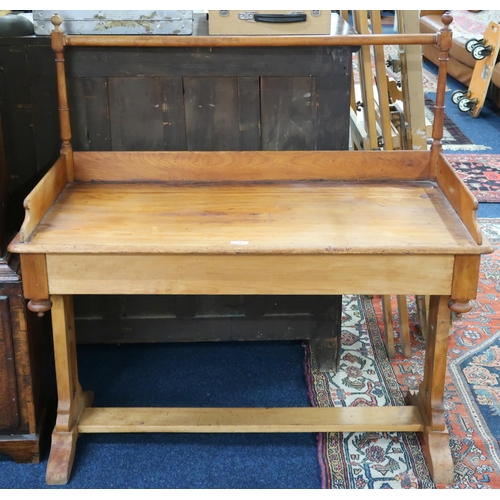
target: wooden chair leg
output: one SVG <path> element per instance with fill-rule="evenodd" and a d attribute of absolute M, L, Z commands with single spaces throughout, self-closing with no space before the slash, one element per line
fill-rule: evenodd
<path fill-rule="evenodd" d="M 398 308 L 398 312 L 400 333 L 400 338 L 402 346 L 404 357 L 411 357 L 411 346 L 409 326 L 409 321 L 407 304 L 405 295 L 397 295 Z"/>
<path fill-rule="evenodd" d="M 420 331 L 424 339 L 428 338 L 427 337 L 428 327 L 428 307 L 429 297 L 422 295 L 416 295 L 416 300 L 418 319 L 419 323 Z"/>
<path fill-rule="evenodd" d="M 410 404 L 418 406 L 424 422 L 424 437 L 426 444 L 427 461 L 433 479 L 436 483 L 453 484 L 453 462 L 449 442 L 449 437 L 444 418 L 444 394 L 448 344 L 451 316 L 448 307 L 449 296 L 430 296 L 429 323 L 424 372 L 424 377 L 418 393 L 409 393 L 408 398 Z"/>
<path fill-rule="evenodd" d="M 382 307 L 383 317 L 385 336 L 385 344 L 387 352 L 389 358 L 394 358 L 395 356 L 394 333 L 392 320 L 392 316 L 391 295 L 382 295 Z"/>
<path fill-rule="evenodd" d="M 90 406 L 92 402 L 92 393 L 83 393 L 78 378 L 75 335 L 72 296 L 52 295 L 52 319 L 54 350 L 58 400 L 56 424 L 52 434 L 52 441 L 46 475 L 46 483 L 52 485 L 62 485 L 68 482 L 74 458 L 76 442 L 78 436 L 77 425 L 80 414 L 84 406 Z"/>

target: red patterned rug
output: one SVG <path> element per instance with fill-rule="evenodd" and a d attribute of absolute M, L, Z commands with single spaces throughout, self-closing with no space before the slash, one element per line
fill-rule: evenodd
<path fill-rule="evenodd" d="M 471 191 L 479 202 L 500 203 L 500 154 L 445 154 L 448 160 Z"/>
<path fill-rule="evenodd" d="M 454 335 L 450 337 L 445 399 L 445 414 L 455 468 L 455 482 L 449 489 L 500 489 L 500 251 L 500 219 L 482 219 L 481 224 L 486 235 L 498 251 L 483 257 L 478 295 L 473 310 L 461 320 L 454 323 Z M 412 336 L 412 357 L 406 359 L 398 349 L 395 360 L 388 361 L 383 340 L 383 325 L 379 297 L 345 296 L 343 312 L 341 368 L 337 374 L 319 372 L 314 358 L 309 351 L 307 358 L 307 371 L 312 406 L 361 406 L 404 405 L 404 396 L 408 390 L 417 389 L 422 378 L 425 344 L 418 330 L 418 322 L 414 298 L 408 298 Z M 318 435 L 318 450 L 324 488 L 358 489 L 443 488 L 432 481 L 424 457 L 419 437 L 412 433 L 323 433 Z M 399 349 L 397 310 L 394 302 L 394 319 L 396 344 Z"/>

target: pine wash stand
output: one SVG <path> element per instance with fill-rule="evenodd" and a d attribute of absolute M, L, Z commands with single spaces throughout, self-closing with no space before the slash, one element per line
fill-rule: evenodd
<path fill-rule="evenodd" d="M 70 36 L 62 33 L 60 15 L 53 16 L 52 44 L 56 55 L 62 147 L 60 158 L 25 200 L 26 218 L 9 251 L 21 254 L 24 291 L 30 310 L 42 314 L 51 308 L 58 393 L 58 409 L 47 470 L 47 484 L 66 484 L 70 476 L 78 434 L 120 432 L 268 432 L 407 431 L 424 433 L 429 468 L 436 483 L 451 484 L 454 478 L 443 404 L 450 312 L 466 313 L 476 295 L 481 254 L 494 251 L 483 237 L 476 218 L 477 202 L 443 156 L 441 144 L 444 113 L 446 65 L 451 44 L 450 15 L 443 15 L 444 28 L 437 34 L 393 35 L 161 37 L 145 36 Z M 300 408 L 92 408 L 92 393 L 83 391 L 78 381 L 72 296 L 76 294 L 411 294 L 430 295 L 430 330 L 427 340 L 424 377 L 418 392 L 409 394 L 407 407 Z M 346 46 L 367 45 L 437 44 L 441 52 L 431 151 L 141 152 L 72 152 L 63 52 L 65 46 L 172 46 L 193 47 L 246 46 Z"/>

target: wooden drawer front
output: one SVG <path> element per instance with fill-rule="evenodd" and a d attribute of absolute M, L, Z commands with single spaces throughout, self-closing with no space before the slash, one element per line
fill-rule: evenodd
<path fill-rule="evenodd" d="M 320 255 L 316 256 L 300 255 L 277 256 L 267 255 L 169 255 L 65 255 L 46 255 L 50 294 L 284 294 L 414 294 L 425 295 L 450 294 L 454 260 L 454 255 L 419 256 L 415 255 Z"/>

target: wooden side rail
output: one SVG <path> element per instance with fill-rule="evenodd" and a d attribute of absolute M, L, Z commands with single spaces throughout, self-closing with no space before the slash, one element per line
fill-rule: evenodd
<path fill-rule="evenodd" d="M 196 37 L 184 36 L 161 36 L 127 35 L 123 36 L 117 35 L 98 36 L 88 35 L 63 35 L 64 46 L 95 47 L 132 47 L 136 46 L 145 47 L 249 47 L 286 46 L 347 46 L 370 45 L 408 45 L 439 44 L 440 34 L 432 34 L 382 35 L 338 35 L 334 36 L 328 35 L 323 36 L 319 35 L 271 36 L 200 36 Z"/>
<path fill-rule="evenodd" d="M 25 243 L 29 238 L 39 223 L 67 184 L 66 156 L 62 154 L 56 162 L 37 185 L 24 200 L 25 218 L 20 230 L 19 237 L 20 243 Z"/>
<path fill-rule="evenodd" d="M 482 245 L 483 239 L 481 230 L 477 220 L 477 216 L 478 202 L 460 178 L 443 154 L 438 155 L 437 176 L 437 181 L 439 186 L 478 245 Z"/>
<path fill-rule="evenodd" d="M 137 152 L 104 151 L 106 152 L 74 152 L 75 180 L 83 182 L 101 181 L 106 182 L 214 182 L 227 181 L 242 182 L 259 180 L 259 182 L 272 181 L 325 180 L 352 181 L 428 181 L 430 173 L 429 166 L 430 153 L 425 151 L 256 151 L 171 152 L 169 151 Z M 366 169 L 366 163 L 372 164 L 374 168 Z"/>

